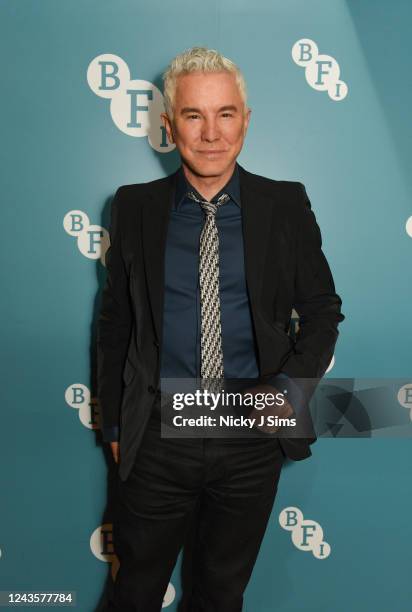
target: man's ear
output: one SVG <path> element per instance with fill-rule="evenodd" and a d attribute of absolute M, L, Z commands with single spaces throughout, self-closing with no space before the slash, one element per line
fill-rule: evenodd
<path fill-rule="evenodd" d="M 173 132 L 172 125 L 171 121 L 167 113 L 161 113 L 161 118 L 166 131 L 169 142 L 169 143 L 174 144 Z"/>
<path fill-rule="evenodd" d="M 247 107 L 245 114 L 245 121 L 244 128 L 245 134 L 247 130 L 249 125 L 252 109 L 248 108 Z"/>

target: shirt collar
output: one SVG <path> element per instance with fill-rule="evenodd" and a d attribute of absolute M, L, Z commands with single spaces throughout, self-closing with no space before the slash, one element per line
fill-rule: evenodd
<path fill-rule="evenodd" d="M 198 197 L 202 197 L 186 178 L 182 166 L 180 166 L 177 174 L 175 195 L 174 202 L 174 210 L 178 210 L 186 196 L 188 191 L 193 191 Z M 234 170 L 231 177 L 224 187 L 212 198 L 212 201 L 217 199 L 223 192 L 228 194 L 233 202 L 239 207 L 241 207 L 240 192 L 239 169 L 238 164 L 236 161 Z"/>

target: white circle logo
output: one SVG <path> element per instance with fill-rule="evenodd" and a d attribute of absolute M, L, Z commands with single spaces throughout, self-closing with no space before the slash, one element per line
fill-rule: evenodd
<path fill-rule="evenodd" d="M 164 101 L 161 91 L 152 83 L 146 80 L 130 78 L 130 71 L 126 63 L 121 57 L 111 54 L 103 54 L 94 58 L 90 63 L 87 70 L 87 81 L 91 90 L 98 96 L 102 98 L 110 99 L 110 111 L 112 119 L 117 128 L 129 136 L 136 137 L 147 137 L 152 148 L 161 153 L 167 153 L 175 149 L 175 143 L 169 143 L 161 117 L 161 113 L 165 112 Z"/>

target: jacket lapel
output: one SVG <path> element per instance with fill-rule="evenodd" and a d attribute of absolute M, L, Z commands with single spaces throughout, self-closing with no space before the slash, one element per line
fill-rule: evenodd
<path fill-rule="evenodd" d="M 273 205 L 269 197 L 258 189 L 254 181 L 254 175 L 246 171 L 243 167 L 239 165 L 239 169 L 242 215 L 242 221 L 244 244 L 245 266 L 246 280 L 252 309 L 254 308 L 260 295 L 263 279 L 263 274 L 264 266 L 271 226 Z"/>
<path fill-rule="evenodd" d="M 171 205 L 174 192 L 175 179 L 177 171 L 156 183 L 151 189 L 143 206 L 142 217 L 142 229 L 144 262 L 147 286 L 152 312 L 154 326 L 158 342 L 161 343 L 162 321 L 164 290 L 164 262 L 168 223 L 170 216 Z"/>
<path fill-rule="evenodd" d="M 245 271 L 250 303 L 256 336 L 259 359 L 259 367 L 261 375 L 271 372 L 275 366 L 281 359 L 286 349 L 290 348 L 288 337 L 284 332 L 271 325 L 271 334 L 268 334 L 268 326 L 264 324 L 265 312 L 272 312 L 273 304 L 264 304 L 262 293 L 263 283 L 271 283 L 271 295 L 276 295 L 276 286 L 279 281 L 278 275 L 273 272 L 279 268 L 273 265 L 265 267 L 267 255 L 270 251 L 274 257 L 281 257 L 281 252 L 275 247 L 279 246 L 283 224 L 283 218 L 282 208 L 276 200 L 276 189 L 272 188 L 269 196 L 259 180 L 255 175 L 240 168 L 242 217 L 244 241 Z M 273 343 L 273 334 L 277 330 L 278 342 Z M 265 269 L 271 271 L 268 278 L 269 271 L 265 273 Z M 269 240 L 275 243 L 270 245 Z"/>

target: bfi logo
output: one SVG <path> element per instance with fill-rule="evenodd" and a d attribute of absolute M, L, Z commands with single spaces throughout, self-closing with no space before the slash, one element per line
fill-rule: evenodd
<path fill-rule="evenodd" d="M 79 383 L 74 383 L 67 387 L 65 391 L 65 400 L 68 406 L 78 410 L 79 419 L 83 426 L 90 429 L 100 429 L 100 416 L 97 398 L 91 396 L 90 390 L 86 385 Z"/>
<path fill-rule="evenodd" d="M 133 137 L 147 137 L 152 148 L 161 153 L 167 153 L 175 149 L 175 145 L 168 142 L 166 133 L 160 115 L 164 110 L 163 96 L 160 90 L 151 82 L 139 79 L 131 79 L 130 72 L 127 64 L 121 57 L 111 54 L 103 54 L 94 58 L 90 63 L 87 70 L 87 81 L 90 88 L 100 98 L 110 99 L 110 111 L 112 119 L 117 128 L 127 135 Z"/>
<path fill-rule="evenodd" d="M 412 384 L 406 384 L 399 389 L 397 397 L 398 401 L 401 406 L 409 411 L 409 417 L 412 422 Z"/>
<path fill-rule="evenodd" d="M 305 75 L 307 83 L 314 89 L 318 91 L 327 91 L 330 98 L 334 101 L 342 101 L 347 95 L 348 91 L 348 87 L 346 83 L 340 79 L 340 68 L 336 59 L 329 55 L 319 53 L 316 43 L 310 39 L 301 39 L 292 46 L 292 57 L 295 63 L 299 66 L 305 68 Z"/>
<path fill-rule="evenodd" d="M 315 558 L 320 559 L 325 559 L 330 555 L 331 549 L 330 545 L 324 539 L 323 530 L 319 523 L 310 519 L 304 519 L 303 514 L 299 508 L 291 506 L 283 509 L 279 515 L 279 523 L 282 528 L 291 532 L 291 538 L 294 545 L 301 551 L 311 551 Z"/>
<path fill-rule="evenodd" d="M 115 544 L 113 536 L 113 527 L 112 523 L 105 523 L 96 528 L 93 532 L 90 538 L 90 548 L 94 556 L 101 561 L 111 563 L 111 573 L 113 580 L 115 580 L 120 564 L 117 556 L 115 552 Z M 164 595 L 162 608 L 165 608 L 171 605 L 175 599 L 176 595 L 176 591 L 174 586 L 170 581 Z"/>
<path fill-rule="evenodd" d="M 86 257 L 90 259 L 99 259 L 104 266 L 105 262 L 106 253 L 110 245 L 110 238 L 109 233 L 103 226 L 91 224 L 87 214 L 80 210 L 71 210 L 65 216 L 63 222 L 63 226 L 67 234 L 77 238 L 77 245 L 80 252 Z"/>

